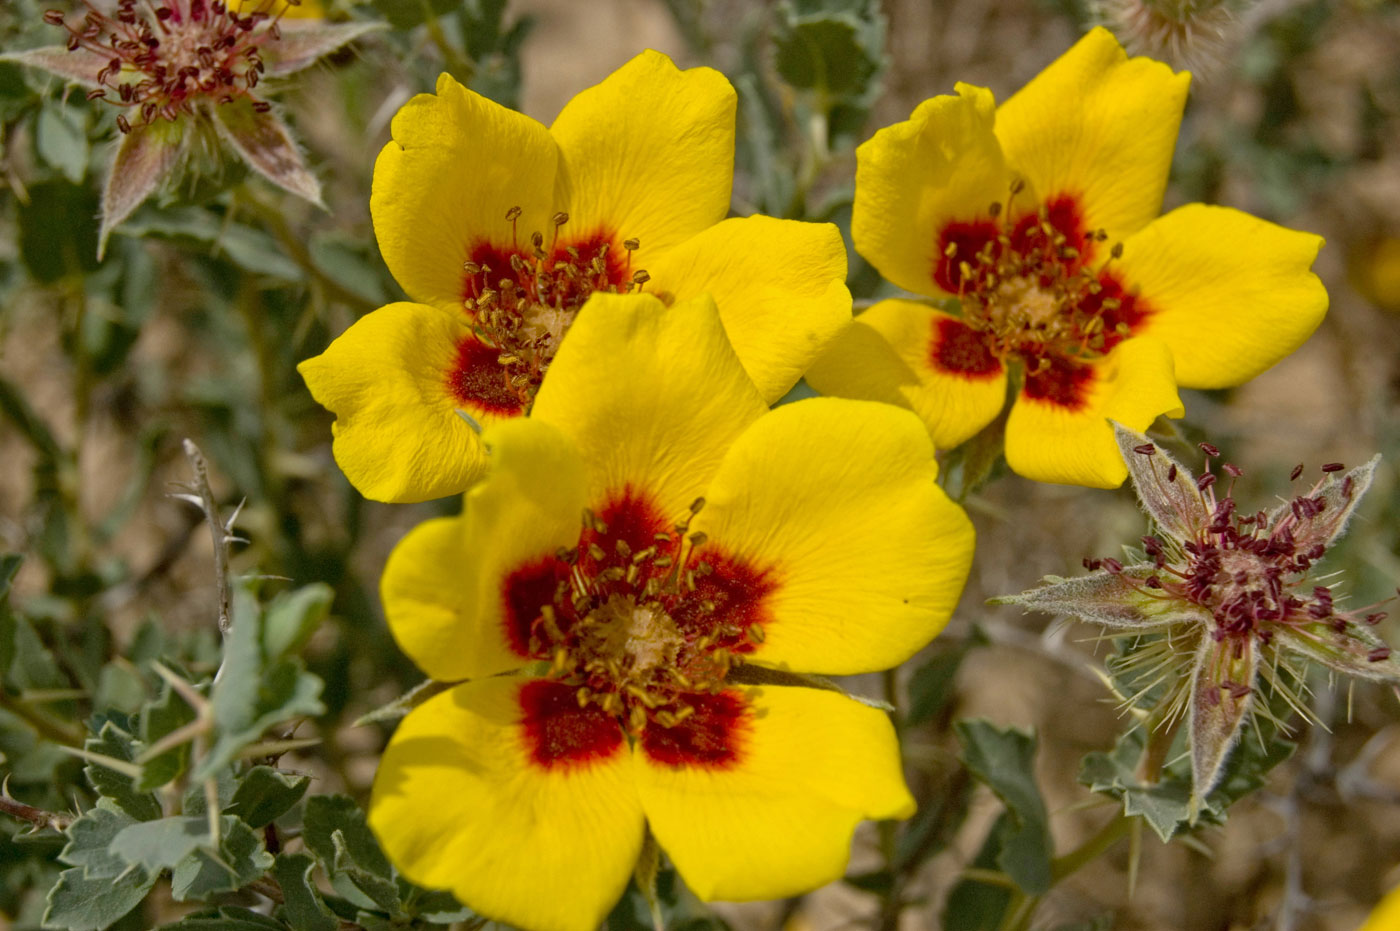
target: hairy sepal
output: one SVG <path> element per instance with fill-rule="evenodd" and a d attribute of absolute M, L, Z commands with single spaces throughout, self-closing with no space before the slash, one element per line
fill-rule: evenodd
<path fill-rule="evenodd" d="M 295 73 L 313 64 L 319 59 L 372 32 L 387 28 L 387 24 L 376 22 L 359 22 L 332 24 L 316 23 L 297 24 L 290 21 L 279 23 L 280 40 L 263 45 L 268 77 L 281 77 Z"/>
<path fill-rule="evenodd" d="M 257 112 L 250 100 L 242 99 L 214 107 L 214 123 L 221 137 L 238 156 L 263 177 L 290 193 L 323 207 L 319 182 L 307 167 L 288 129 L 279 116 L 271 111 Z"/>
<path fill-rule="evenodd" d="M 1050 576 L 1045 585 L 1014 596 L 1003 596 L 988 600 L 990 604 L 1013 604 L 1036 612 L 1074 617 L 1127 633 L 1144 633 L 1178 623 L 1201 620 L 1199 608 L 1184 602 L 1151 596 L 1143 591 L 1145 580 L 1160 571 L 1151 563 L 1125 567 L 1117 574 L 1099 570 L 1087 576 L 1066 579 Z"/>
<path fill-rule="evenodd" d="M 1180 542 L 1194 539 L 1197 530 L 1210 522 L 1210 517 L 1190 470 L 1178 463 L 1142 434 L 1114 422 L 1113 427 L 1116 441 L 1143 509 L 1162 532 Z M 1152 454 L 1138 453 L 1136 449 L 1153 446 Z"/>
<path fill-rule="evenodd" d="M 162 120 L 133 127 L 131 131 L 122 135 L 115 148 L 103 192 L 101 225 L 99 234 L 98 259 L 103 257 L 109 234 L 167 180 L 176 169 L 184 151 L 182 128 L 179 124 Z"/>

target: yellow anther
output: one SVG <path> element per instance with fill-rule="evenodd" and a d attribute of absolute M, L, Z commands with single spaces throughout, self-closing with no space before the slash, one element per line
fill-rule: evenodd
<path fill-rule="evenodd" d="M 555 213 L 552 218 L 553 226 L 560 227 L 568 222 L 570 216 L 565 212 L 561 211 Z"/>
<path fill-rule="evenodd" d="M 586 707 L 591 698 L 591 691 L 586 687 L 580 687 L 575 694 L 580 708 Z"/>
<path fill-rule="evenodd" d="M 631 557 L 631 548 L 624 539 L 618 538 L 615 543 L 615 548 L 619 556 L 625 559 Z"/>
<path fill-rule="evenodd" d="M 630 238 L 623 241 L 623 248 L 629 252 L 634 251 L 640 248 L 640 243 L 638 238 Z"/>
<path fill-rule="evenodd" d="M 690 534 L 689 538 L 688 538 L 693 547 L 699 547 L 706 543 L 708 539 L 707 533 L 702 532 L 697 532 Z"/>
<path fill-rule="evenodd" d="M 468 261 L 464 263 L 463 267 L 467 274 L 473 276 L 481 272 L 482 268 L 480 265 L 472 261 Z"/>
<path fill-rule="evenodd" d="M 632 557 L 632 562 L 639 565 L 654 556 L 657 551 L 657 547 L 653 545 L 637 551 Z"/>
<path fill-rule="evenodd" d="M 958 246 L 956 242 L 951 242 L 944 248 L 944 255 L 949 258 L 955 256 L 958 251 Z"/>
<path fill-rule="evenodd" d="M 597 543 L 590 543 L 588 546 L 588 553 L 591 558 L 596 561 L 602 561 L 606 556 L 606 552 Z"/>
<path fill-rule="evenodd" d="M 508 222 L 514 222 L 522 215 L 522 208 L 519 206 L 514 206 L 509 208 L 505 217 Z"/>
<path fill-rule="evenodd" d="M 760 625 L 756 624 L 751 624 L 747 630 L 747 635 L 750 640 L 756 643 L 763 643 L 766 638 L 766 634 Z"/>
<path fill-rule="evenodd" d="M 655 559 L 654 564 L 657 568 L 669 568 L 673 563 L 673 558 L 669 555 L 663 555 Z"/>

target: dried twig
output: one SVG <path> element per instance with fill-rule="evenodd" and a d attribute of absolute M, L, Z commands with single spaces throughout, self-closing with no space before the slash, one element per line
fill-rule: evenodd
<path fill-rule="evenodd" d="M 230 544 L 238 539 L 231 531 L 242 505 L 238 507 L 226 522 L 220 519 L 217 505 L 209 485 L 207 462 L 198 448 L 190 439 L 184 439 L 183 449 L 191 464 L 195 476 L 192 484 L 184 486 L 191 492 L 178 494 L 172 496 L 193 503 L 202 510 L 210 529 L 214 552 L 216 584 L 218 596 L 218 623 L 221 633 L 227 634 L 230 625 L 231 607 L 231 594 L 228 565 Z"/>

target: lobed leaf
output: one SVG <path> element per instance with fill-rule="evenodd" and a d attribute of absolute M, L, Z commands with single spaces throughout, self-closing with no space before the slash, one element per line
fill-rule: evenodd
<path fill-rule="evenodd" d="M 1053 846 L 1048 827 L 1048 814 L 1035 779 L 1034 764 L 1037 742 L 1033 735 L 1010 729 L 1001 730 L 985 720 L 957 721 L 953 727 L 963 748 L 963 761 L 976 778 L 988 785 L 1006 806 L 1009 818 L 1002 821 L 1000 851 L 997 856 L 997 864 L 1027 893 L 1037 896 L 1047 891 L 1052 883 L 1051 865 Z"/>

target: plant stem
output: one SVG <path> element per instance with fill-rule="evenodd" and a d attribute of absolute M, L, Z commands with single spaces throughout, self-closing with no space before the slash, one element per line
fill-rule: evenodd
<path fill-rule="evenodd" d="M 1052 879 L 1056 884 L 1099 857 L 1119 841 L 1130 834 L 1135 819 L 1120 812 L 1096 833 L 1078 847 L 1052 861 Z"/>
<path fill-rule="evenodd" d="M 248 207 L 259 219 L 293 262 L 301 268 L 333 299 L 348 306 L 360 317 L 379 306 L 346 288 L 317 265 L 304 242 L 296 235 L 278 210 L 265 204 L 244 187 L 235 193 L 235 205 Z"/>
<path fill-rule="evenodd" d="M 83 746 L 83 732 L 79 728 L 71 727 L 65 722 L 55 719 L 6 693 L 0 689 L 0 708 L 21 719 L 43 738 L 64 746 L 78 748 Z"/>

